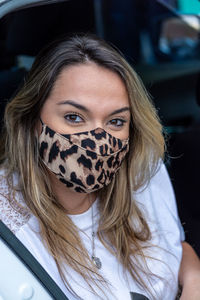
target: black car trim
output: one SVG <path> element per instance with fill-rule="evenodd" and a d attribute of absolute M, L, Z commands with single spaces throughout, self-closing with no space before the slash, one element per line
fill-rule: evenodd
<path fill-rule="evenodd" d="M 55 282 L 40 264 L 28 250 L 17 238 L 4 223 L 0 220 L 0 237 L 23 263 L 38 279 L 44 287 L 55 300 L 69 300 Z"/>

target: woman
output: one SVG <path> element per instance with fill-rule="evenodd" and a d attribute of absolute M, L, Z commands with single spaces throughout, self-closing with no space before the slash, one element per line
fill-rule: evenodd
<path fill-rule="evenodd" d="M 183 237 L 176 209 L 173 192 L 165 169 L 162 163 L 164 151 L 164 141 L 160 124 L 154 108 L 135 73 L 123 58 L 113 49 L 97 38 L 86 36 L 75 36 L 68 40 L 64 39 L 54 42 L 43 50 L 38 56 L 23 87 L 6 108 L 4 139 L 1 143 L 1 195 L 0 199 L 1 219 L 15 234 L 43 266 L 70 299 L 130 299 L 138 294 L 151 299 L 174 299 L 177 292 L 178 274 L 182 253 L 181 241 Z M 184 285 L 186 264 L 182 266 L 181 280 Z"/>

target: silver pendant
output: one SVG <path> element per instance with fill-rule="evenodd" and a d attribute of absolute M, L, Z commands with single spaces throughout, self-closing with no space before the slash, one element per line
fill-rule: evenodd
<path fill-rule="evenodd" d="M 102 264 L 99 258 L 94 256 L 92 256 L 92 260 L 95 265 L 98 269 L 101 269 L 102 265 Z"/>

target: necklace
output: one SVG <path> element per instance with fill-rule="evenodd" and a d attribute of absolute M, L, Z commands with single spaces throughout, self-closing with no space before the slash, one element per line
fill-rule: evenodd
<path fill-rule="evenodd" d="M 91 208 L 92 214 L 92 255 L 91 257 L 94 264 L 98 269 L 101 269 L 102 265 L 101 260 L 99 258 L 95 256 L 95 237 L 96 235 L 94 229 L 94 221 L 93 208 L 93 204 L 92 206 L 92 210 Z"/>

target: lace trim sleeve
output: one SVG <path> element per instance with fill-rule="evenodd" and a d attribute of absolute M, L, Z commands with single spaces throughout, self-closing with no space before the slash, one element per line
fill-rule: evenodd
<path fill-rule="evenodd" d="M 0 218 L 3 223 L 15 234 L 23 225 L 27 223 L 31 215 L 27 208 L 25 206 L 22 196 L 19 192 L 14 191 L 10 191 L 6 177 L 1 172 L 0 177 Z"/>

